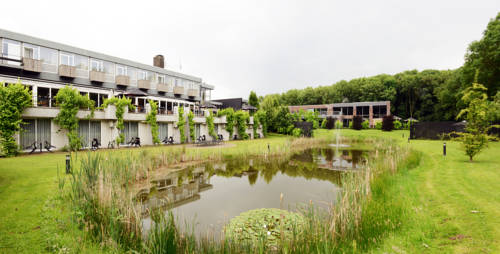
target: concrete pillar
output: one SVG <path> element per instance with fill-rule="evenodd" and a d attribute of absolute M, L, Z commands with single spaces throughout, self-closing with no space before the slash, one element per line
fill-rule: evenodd
<path fill-rule="evenodd" d="M 353 106 L 353 116 L 356 116 L 357 115 L 356 106 Z"/>
<path fill-rule="evenodd" d="M 387 108 L 386 115 L 391 115 L 391 105 L 389 100 L 387 103 Z"/>

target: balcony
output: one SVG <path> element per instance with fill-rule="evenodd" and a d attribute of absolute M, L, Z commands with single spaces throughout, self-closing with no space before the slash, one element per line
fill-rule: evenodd
<path fill-rule="evenodd" d="M 193 97 L 195 97 L 199 95 L 199 91 L 196 89 L 188 89 L 188 96 Z"/>
<path fill-rule="evenodd" d="M 116 77 L 116 81 L 115 81 L 117 85 L 129 86 L 130 82 L 130 80 L 129 76 L 123 75 L 117 75 Z"/>
<path fill-rule="evenodd" d="M 168 90 L 169 86 L 166 84 L 162 83 L 158 83 L 157 88 L 158 91 L 163 92 L 169 92 L 169 88 Z"/>
<path fill-rule="evenodd" d="M 143 89 L 150 89 L 151 87 L 150 81 L 148 80 L 138 80 L 138 88 Z"/>
<path fill-rule="evenodd" d="M 67 65 L 59 65 L 59 75 L 61 76 L 74 78 L 76 75 L 76 67 Z"/>
<path fill-rule="evenodd" d="M 174 94 L 176 95 L 180 95 L 184 94 L 184 87 L 180 86 L 175 86 L 173 90 Z"/>
<path fill-rule="evenodd" d="M 96 71 L 90 71 L 90 80 L 93 81 L 97 82 L 101 82 L 101 83 L 105 81 L 105 74 L 104 72 Z"/>
<path fill-rule="evenodd" d="M 27 71 L 37 72 L 41 72 L 42 66 L 42 61 L 40 60 L 28 58 L 24 58 L 22 59 L 23 65 L 23 69 Z"/>

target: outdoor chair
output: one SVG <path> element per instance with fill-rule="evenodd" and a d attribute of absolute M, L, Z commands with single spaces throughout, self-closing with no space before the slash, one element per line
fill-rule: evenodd
<path fill-rule="evenodd" d="M 108 149 L 113 149 L 115 147 L 116 141 L 114 140 L 112 140 L 108 142 L 108 147 L 107 145 Z"/>
<path fill-rule="evenodd" d="M 95 151 L 96 150 L 99 148 L 101 144 L 100 143 L 98 139 L 96 138 L 95 137 L 92 141 L 91 146 L 91 150 Z"/>
<path fill-rule="evenodd" d="M 135 139 L 133 145 L 136 147 L 141 147 L 140 138 L 139 137 L 135 137 Z"/>
<path fill-rule="evenodd" d="M 25 147 L 25 149 L 31 149 L 29 148 L 33 149 L 30 151 L 30 155 L 31 154 L 39 148 L 37 145 L 39 144 L 35 141 L 36 142 L 34 142 L 29 146 Z M 41 145 L 40 148 L 40 152 L 42 152 L 41 149 Z"/>
<path fill-rule="evenodd" d="M 51 145 L 48 141 L 44 141 L 44 147 L 47 151 L 52 152 L 54 152 L 50 150 L 53 148 L 57 148 L 55 146 Z"/>

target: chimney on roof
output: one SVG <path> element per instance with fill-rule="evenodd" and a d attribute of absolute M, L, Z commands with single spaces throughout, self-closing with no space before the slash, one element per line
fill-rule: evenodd
<path fill-rule="evenodd" d="M 156 55 L 153 59 L 153 65 L 157 67 L 164 68 L 164 56 L 162 55 Z"/>

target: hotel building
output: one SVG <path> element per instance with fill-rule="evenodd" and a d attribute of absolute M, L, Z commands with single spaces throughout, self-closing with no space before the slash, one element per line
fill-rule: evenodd
<path fill-rule="evenodd" d="M 210 140 L 205 117 L 208 113 L 213 86 L 203 82 L 201 78 L 170 70 L 164 68 L 164 58 L 161 54 L 154 57 L 152 66 L 79 48 L 0 29 L 0 82 L 6 84 L 20 82 L 29 87 L 33 97 L 33 105 L 22 114 L 26 124 L 17 138 L 21 147 L 26 148 L 35 142 L 40 143 L 48 142 L 59 149 L 67 145 L 66 133 L 53 120 L 59 111 L 54 98 L 59 90 L 69 84 L 94 101 L 96 107 L 101 106 L 106 98 L 124 96 L 130 98 L 136 107 L 136 111 L 126 111 L 124 116 L 125 126 L 123 131 L 126 142 L 138 136 L 144 145 L 152 145 L 151 128 L 145 121 L 150 108 L 148 100 L 156 101 L 158 105 L 158 115 L 159 135 L 160 141 L 171 136 L 176 144 L 180 141 L 180 133 L 176 123 L 178 119 L 178 107 L 185 107 L 185 116 L 189 110 L 194 113 L 196 137 L 205 136 Z M 79 125 L 79 134 L 85 147 L 88 147 L 94 138 L 98 139 L 103 147 L 117 138 L 120 133 L 116 126 L 115 106 L 109 106 L 103 110 L 96 110 L 92 119 L 85 119 L 89 112 L 86 108 L 78 111 Z M 225 129 L 226 117 L 214 118 L 216 133 L 224 136 L 224 140 L 229 140 L 229 135 Z M 251 117 L 247 132 L 253 138 L 253 121 Z M 189 133 L 187 123 L 185 133 Z"/>

